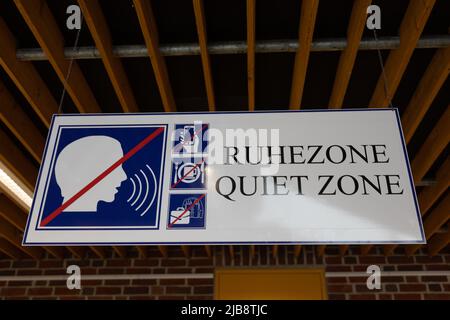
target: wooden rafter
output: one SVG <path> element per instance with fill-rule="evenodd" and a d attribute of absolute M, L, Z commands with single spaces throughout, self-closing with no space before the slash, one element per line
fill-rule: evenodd
<path fill-rule="evenodd" d="M 141 257 L 146 258 L 148 256 L 147 247 L 145 246 L 138 246 L 136 247 L 138 251 L 138 252 Z"/>
<path fill-rule="evenodd" d="M 235 246 L 231 245 L 226 246 L 228 247 L 229 253 L 232 260 L 234 259 L 235 253 L 234 247 Z"/>
<path fill-rule="evenodd" d="M 13 225 L 19 230 L 23 231 L 26 224 L 26 214 L 17 206 L 4 194 L 0 194 L 0 216 L 7 221 Z"/>
<path fill-rule="evenodd" d="M 47 246 L 43 247 L 45 250 L 55 257 L 60 259 L 64 259 L 66 256 L 66 251 L 65 247 L 57 246 Z"/>
<path fill-rule="evenodd" d="M 349 248 L 349 245 L 340 245 L 339 247 L 339 251 L 341 255 L 345 255 Z"/>
<path fill-rule="evenodd" d="M 186 245 L 182 245 L 181 248 L 185 257 L 189 258 L 191 254 L 191 247 Z"/>
<path fill-rule="evenodd" d="M 17 60 L 16 55 L 16 41 L 4 21 L 0 18 L 0 64 L 12 80 L 16 86 L 24 96 L 35 112 L 46 126 L 48 127 L 50 124 L 52 114 L 57 112 L 58 108 L 57 104 L 50 92 L 31 62 Z"/>
<path fill-rule="evenodd" d="M 165 111 L 172 112 L 176 111 L 176 106 L 172 91 L 170 84 L 167 68 L 164 59 L 160 53 L 158 33 L 156 23 L 149 0 L 133 0 L 135 8 L 141 28 L 151 62 L 160 94 Z"/>
<path fill-rule="evenodd" d="M 299 257 L 301 252 L 302 246 L 300 245 L 295 245 L 294 250 L 294 255 L 297 259 Z"/>
<path fill-rule="evenodd" d="M 418 200 L 420 208 L 421 214 L 423 217 L 434 204 L 443 194 L 449 188 L 450 184 L 450 158 L 448 158 L 442 166 L 438 169 L 436 176 L 436 184 L 424 188 L 418 195 Z M 384 251 L 385 255 L 389 255 L 393 254 L 394 250 L 398 245 L 391 244 L 393 245 L 384 245 Z"/>
<path fill-rule="evenodd" d="M 365 255 L 369 254 L 373 247 L 373 245 L 364 245 L 360 247 L 360 253 L 361 255 Z"/>
<path fill-rule="evenodd" d="M 49 60 L 53 68 L 66 89 L 72 100 L 80 112 L 102 112 L 80 68 L 76 61 L 72 61 L 65 59 L 64 52 L 64 40 L 57 23 L 50 9 L 45 1 L 25 0 L 13 0 L 22 16 Z M 70 68 L 70 77 L 66 80 Z"/>
<path fill-rule="evenodd" d="M 109 29 L 98 0 L 78 0 L 81 9 L 92 36 L 98 49 L 107 73 L 115 91 L 124 112 L 136 112 L 139 110 L 129 82 L 126 74 L 120 59 L 113 55 L 111 35 Z"/>
<path fill-rule="evenodd" d="M 7 240 L 12 244 L 31 257 L 38 259 L 42 257 L 44 253 L 43 249 L 39 247 L 26 246 L 22 246 L 22 232 L 17 229 L 10 223 L 4 219 L 0 217 L 0 234 Z"/>
<path fill-rule="evenodd" d="M 166 258 L 168 257 L 168 250 L 167 246 L 160 245 L 159 247 L 158 245 L 158 248 L 162 256 Z"/>
<path fill-rule="evenodd" d="M 255 257 L 256 249 L 255 245 L 250 245 L 249 251 L 250 255 L 250 259 L 253 259 Z"/>
<path fill-rule="evenodd" d="M 0 194 L 0 216 L 22 233 L 24 229 L 26 224 L 26 213 L 4 194 Z M 65 254 L 65 250 L 61 247 L 44 247 L 44 249 L 54 256 L 58 258 L 64 258 Z"/>
<path fill-rule="evenodd" d="M 91 246 L 90 249 L 100 258 L 104 259 L 106 258 L 108 254 L 107 253 L 107 247 L 101 246 Z"/>
<path fill-rule="evenodd" d="M 400 44 L 398 48 L 391 51 L 385 65 L 385 77 L 382 73 L 379 78 L 368 107 L 387 107 L 394 96 L 401 79 L 404 73 L 418 41 L 436 0 L 421 0 L 419 1 L 410 1 L 403 19 L 401 23 L 399 32 L 400 38 Z"/>
<path fill-rule="evenodd" d="M 314 30 L 315 23 L 319 1 L 317 0 L 303 0 L 302 2 L 300 19 L 299 36 L 299 49 L 297 49 L 294 65 L 290 98 L 290 104 L 289 102 L 290 109 L 299 109 L 301 106 L 302 97 L 307 70 L 311 44 Z"/>
<path fill-rule="evenodd" d="M 353 4 L 350 20 L 347 31 L 347 46 L 341 53 L 337 70 L 331 95 L 329 102 L 329 108 L 342 108 L 343 102 L 357 54 L 361 38 L 365 27 L 367 16 L 367 8 L 370 4 L 372 0 L 355 0 Z"/>
<path fill-rule="evenodd" d="M 419 194 L 418 198 L 421 211 L 422 215 L 425 215 L 428 211 L 434 204 L 443 194 L 447 190 L 450 185 L 450 158 L 447 158 L 444 163 L 439 169 L 436 174 L 436 184 L 424 188 Z"/>
<path fill-rule="evenodd" d="M 22 251 L 5 239 L 1 237 L 0 238 L 0 251 L 7 255 L 8 256 L 13 259 L 19 259 L 23 257 L 24 255 L 24 253 Z"/>
<path fill-rule="evenodd" d="M 0 99 L 1 103 L 0 114 L 0 119 L 23 145 L 36 161 L 40 162 L 45 143 L 44 138 L 30 118 L 26 114 L 7 90 L 3 83 L 0 81 Z"/>
<path fill-rule="evenodd" d="M 208 245 L 205 245 L 204 248 L 207 254 L 207 256 L 211 258 L 212 256 L 212 247 Z"/>
<path fill-rule="evenodd" d="M 423 226 L 424 226 L 424 231 L 427 239 L 429 239 L 447 222 L 450 217 L 450 195 L 447 195 L 444 199 L 440 201 L 435 209 L 431 211 L 429 215 L 425 219 Z M 420 248 L 422 244 L 416 244 L 414 245 L 407 246 L 406 251 L 407 254 L 410 255 L 414 254 L 416 250 Z"/>
<path fill-rule="evenodd" d="M 319 257 L 322 257 L 324 255 L 326 247 L 326 245 L 320 245 L 316 246 L 316 252 Z"/>
<path fill-rule="evenodd" d="M 87 251 L 87 247 L 73 246 L 67 247 L 67 249 L 72 253 L 75 258 L 82 259 L 85 257 Z"/>
<path fill-rule="evenodd" d="M 122 246 L 113 246 L 113 249 L 119 257 L 123 258 L 127 256 L 127 252 L 126 247 Z"/>
<path fill-rule="evenodd" d="M 431 257 L 435 255 L 447 245 L 450 243 L 450 222 L 447 227 L 447 231 L 443 233 L 437 234 L 431 238 L 427 245 L 428 253 Z"/>
<path fill-rule="evenodd" d="M 256 23 L 255 0 L 247 0 L 246 4 L 247 12 L 247 70 L 248 92 L 248 103 L 249 111 L 255 111 L 255 32 L 256 34 L 255 27 Z"/>
<path fill-rule="evenodd" d="M 34 190 L 38 170 L 32 163 L 13 142 L 4 131 L 0 128 L 0 162 L 4 165 L 30 190 Z"/>
<path fill-rule="evenodd" d="M 448 144 L 450 140 L 450 104 L 444 113 L 427 137 L 411 164 L 411 168 L 415 182 L 421 181 L 440 154 L 441 154 Z"/>
<path fill-rule="evenodd" d="M 203 72 L 206 90 L 209 109 L 209 111 L 215 111 L 216 106 L 215 101 L 214 88 L 211 68 L 210 63 L 210 59 L 207 46 L 207 35 L 206 22 L 204 10 L 203 0 L 193 0 L 193 5 L 198 37 L 199 41 L 200 53 L 203 69 Z"/>
<path fill-rule="evenodd" d="M 272 245 L 272 255 L 274 259 L 277 259 L 279 250 L 279 246 L 277 245 Z"/>
<path fill-rule="evenodd" d="M 432 59 L 418 85 L 407 107 L 402 116 L 402 125 L 406 143 L 409 143 L 421 121 L 430 107 L 433 101 L 449 74 L 450 68 L 450 47 L 438 49 Z"/>

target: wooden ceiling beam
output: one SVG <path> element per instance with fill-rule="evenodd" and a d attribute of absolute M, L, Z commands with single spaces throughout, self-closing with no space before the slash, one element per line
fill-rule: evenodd
<path fill-rule="evenodd" d="M 167 246 L 160 245 L 159 247 L 158 245 L 158 248 L 161 254 L 164 258 L 167 258 L 168 256 L 168 250 Z"/>
<path fill-rule="evenodd" d="M 347 46 L 341 53 L 337 70 L 329 103 L 329 108 L 342 108 L 342 106 L 357 54 L 361 38 L 365 27 L 367 16 L 367 8 L 370 4 L 372 0 L 354 0 L 350 20 L 347 30 Z"/>
<path fill-rule="evenodd" d="M 66 248 L 61 246 L 45 246 L 44 249 L 56 258 L 63 259 L 66 257 Z"/>
<path fill-rule="evenodd" d="M 0 16 L 0 64 L 17 87 L 24 96 L 35 112 L 45 125 L 49 127 L 52 115 L 57 112 L 58 106 L 51 93 L 31 62 L 27 61 L 19 61 L 16 57 L 16 41 L 12 34 L 5 23 Z"/>
<path fill-rule="evenodd" d="M 67 247 L 67 248 L 72 254 L 75 258 L 82 259 L 86 256 L 87 248 L 88 247 L 74 246 L 69 246 L 71 247 Z"/>
<path fill-rule="evenodd" d="M 447 146 L 450 140 L 450 104 L 446 109 L 446 110 L 437 123 L 433 128 L 419 150 L 411 163 L 411 168 L 415 183 L 422 180 L 435 161 Z"/>
<path fill-rule="evenodd" d="M 421 215 L 424 216 L 434 204 L 448 189 L 450 185 L 450 159 L 449 157 L 439 169 L 436 174 L 436 184 L 429 186 L 425 187 L 418 195 L 418 201 L 420 208 Z M 399 246 L 395 244 L 384 245 L 384 255 L 392 255 L 395 249 Z"/>
<path fill-rule="evenodd" d="M 229 253 L 232 260 L 234 259 L 235 253 L 234 247 L 235 246 L 231 245 L 226 246 L 228 247 Z"/>
<path fill-rule="evenodd" d="M 8 256 L 13 259 L 20 259 L 24 257 L 24 253 L 15 246 L 5 239 L 1 237 L 0 238 L 0 251 L 7 255 Z"/>
<path fill-rule="evenodd" d="M 256 8 L 255 0 L 246 0 L 247 28 L 247 71 L 248 93 L 248 105 L 249 111 L 255 111 L 255 52 L 256 16 Z"/>
<path fill-rule="evenodd" d="M 435 209 L 430 212 L 425 219 L 423 226 L 424 226 L 424 231 L 427 239 L 429 239 L 447 222 L 450 217 L 450 194 L 438 203 Z M 416 245 L 411 245 L 407 246 L 406 251 L 407 255 L 412 255 L 423 245 L 419 244 L 414 244 Z"/>
<path fill-rule="evenodd" d="M 31 120 L 17 103 L 13 97 L 8 91 L 0 79 L 0 99 L 1 103 L 0 114 L 0 119 L 24 146 L 37 162 L 40 162 L 45 143 L 45 139 Z"/>
<path fill-rule="evenodd" d="M 50 9 L 45 1 L 25 0 L 14 0 L 19 11 L 41 47 L 45 53 L 59 78 L 63 84 L 79 112 L 102 112 L 77 62 L 73 60 L 66 59 L 64 55 L 64 40 L 57 23 Z M 66 79 L 70 69 L 70 78 Z"/>
<path fill-rule="evenodd" d="M 313 36 L 315 23 L 319 1 L 317 0 L 303 0 L 301 7 L 299 35 L 299 47 L 297 50 L 294 65 L 291 90 L 289 107 L 292 109 L 300 109 L 301 105 L 304 86 L 308 65 L 311 44 Z"/>
<path fill-rule="evenodd" d="M 339 247 L 339 251 L 341 255 L 345 255 L 347 252 L 349 248 L 349 245 L 340 245 Z"/>
<path fill-rule="evenodd" d="M 297 259 L 299 257 L 302 249 L 302 246 L 300 245 L 295 245 L 294 250 L 294 255 Z"/>
<path fill-rule="evenodd" d="M 22 246 L 22 232 L 20 231 L 7 221 L 0 217 L 0 234 L 7 240 L 12 244 L 25 253 L 31 257 L 36 259 L 40 259 L 43 255 L 44 252 L 42 248 L 33 246 Z"/>
<path fill-rule="evenodd" d="M 146 0 L 133 0 L 135 8 L 141 28 L 151 62 L 163 105 L 166 112 L 176 112 L 176 106 L 172 90 L 169 79 L 167 68 L 164 59 L 160 53 L 158 33 L 156 23 L 151 6 L 150 2 Z"/>
<path fill-rule="evenodd" d="M 27 221 L 26 215 L 17 205 L 4 194 L 0 194 L 0 216 L 13 225 L 19 230 L 23 231 L 26 224 L 26 219 Z"/>
<path fill-rule="evenodd" d="M 379 76 L 377 83 L 368 107 L 377 107 L 382 108 L 388 106 L 394 96 L 401 79 L 406 69 L 420 36 L 434 5 L 436 0 L 418 0 L 414 1 L 410 1 L 403 19 L 401 23 L 399 32 L 400 38 L 400 46 L 390 52 L 384 68 L 385 72 Z"/>
<path fill-rule="evenodd" d="M 255 257 L 256 249 L 255 245 L 250 245 L 249 251 L 250 255 L 250 259 L 253 259 Z"/>
<path fill-rule="evenodd" d="M 187 245 L 182 245 L 181 248 L 186 258 L 189 258 L 191 255 L 191 247 Z"/>
<path fill-rule="evenodd" d="M 212 250 L 211 246 L 207 245 L 205 245 L 204 248 L 208 257 L 211 258 L 212 256 Z"/>
<path fill-rule="evenodd" d="M 322 257 L 324 255 L 326 247 L 326 245 L 320 245 L 316 246 L 316 252 L 319 257 Z"/>
<path fill-rule="evenodd" d="M 444 193 L 450 185 L 450 158 L 447 158 L 442 166 L 438 170 L 435 178 L 436 182 L 434 185 L 426 187 L 419 193 L 418 200 L 422 215 L 425 215 L 428 211 L 433 205 Z"/>
<path fill-rule="evenodd" d="M 279 246 L 277 245 L 272 245 L 272 255 L 274 259 L 277 259 L 279 250 Z"/>
<path fill-rule="evenodd" d="M 108 254 L 107 253 L 107 247 L 101 246 L 90 246 L 89 248 L 100 258 L 104 259 L 107 258 Z"/>
<path fill-rule="evenodd" d="M 208 52 L 207 43 L 207 34 L 206 23 L 203 0 L 193 0 L 193 5 L 198 37 L 200 50 L 200 54 L 203 68 L 203 72 L 208 103 L 209 111 L 215 111 L 216 107 L 214 89 L 212 73 L 210 63 L 210 57 Z"/>
<path fill-rule="evenodd" d="M 148 256 L 148 251 L 146 246 L 138 246 L 136 247 L 138 251 L 140 257 L 145 258 Z M 166 255 L 162 255 L 165 257 L 166 257 L 167 253 L 166 251 Z"/>
<path fill-rule="evenodd" d="M 436 96 L 449 75 L 450 67 L 450 47 L 438 49 L 434 55 L 419 83 L 407 107 L 401 116 L 403 131 L 406 143 L 409 143 L 415 132 L 431 105 Z"/>
<path fill-rule="evenodd" d="M 30 191 L 34 190 L 38 169 L 34 165 L 22 152 L 2 129 L 0 129 L 0 162 L 18 178 Z"/>
<path fill-rule="evenodd" d="M 126 74 L 120 59 L 114 56 L 113 51 L 111 35 L 105 18 L 98 0 L 78 0 L 81 9 L 87 25 L 98 49 L 109 78 L 124 112 L 138 112 L 139 110 L 129 82 Z"/>
<path fill-rule="evenodd" d="M 360 253 L 361 255 L 365 255 L 369 254 L 372 249 L 375 246 L 371 245 L 362 245 L 364 246 L 360 246 Z"/>
<path fill-rule="evenodd" d="M 431 211 L 429 215 L 425 218 L 424 225 L 424 230 L 426 235 L 428 239 L 438 231 L 447 221 L 450 217 L 450 194 L 440 201 L 435 209 Z"/>
<path fill-rule="evenodd" d="M 0 194 L 0 216 L 14 226 L 18 230 L 22 232 L 26 225 L 26 213 L 4 194 Z M 52 255 L 57 258 L 65 258 L 65 250 L 61 247 L 42 247 Z"/>
<path fill-rule="evenodd" d="M 450 243 L 450 222 L 448 226 L 446 232 L 434 235 L 428 243 L 427 245 L 428 253 L 431 256 L 437 255 L 436 254 Z"/>
<path fill-rule="evenodd" d="M 116 251 L 116 253 L 119 257 L 124 258 L 127 256 L 127 251 L 125 246 L 114 246 L 112 247 L 114 251 L 115 253 Z"/>

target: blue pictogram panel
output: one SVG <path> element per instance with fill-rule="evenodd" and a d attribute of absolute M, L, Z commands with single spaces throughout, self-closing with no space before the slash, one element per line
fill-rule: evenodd
<path fill-rule="evenodd" d="M 192 229 L 205 228 L 206 222 L 206 193 L 186 193 L 184 194 L 170 194 L 167 227 L 169 229 Z"/>
<path fill-rule="evenodd" d="M 176 124 L 175 126 L 172 149 L 171 180 L 170 189 L 206 189 L 207 181 L 207 163 L 206 159 L 208 142 L 208 125 L 199 121 L 194 123 Z"/>
<path fill-rule="evenodd" d="M 46 194 L 37 228 L 56 229 L 72 229 L 139 228 L 158 229 L 159 223 L 166 139 L 167 125 L 116 125 L 112 126 L 63 126 L 59 128 L 57 144 L 51 162 L 50 172 L 45 189 Z"/>

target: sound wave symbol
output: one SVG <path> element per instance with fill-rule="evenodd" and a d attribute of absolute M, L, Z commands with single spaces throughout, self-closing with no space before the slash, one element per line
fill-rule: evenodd
<path fill-rule="evenodd" d="M 127 200 L 127 202 L 130 203 L 131 207 L 135 207 L 134 209 L 136 212 L 141 209 L 146 202 L 149 197 L 150 186 L 148 177 L 145 172 L 141 169 L 139 173 L 130 178 L 133 188 L 131 196 Z M 149 171 L 153 180 L 154 188 L 152 197 L 149 203 L 145 209 L 139 216 L 144 216 L 153 204 L 156 197 L 157 189 L 157 182 L 155 174 L 149 165 L 146 165 L 146 167 Z M 140 196 L 144 193 L 143 197 Z"/>

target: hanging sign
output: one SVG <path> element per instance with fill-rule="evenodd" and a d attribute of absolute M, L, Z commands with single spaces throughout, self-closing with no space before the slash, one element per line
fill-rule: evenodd
<path fill-rule="evenodd" d="M 152 114 L 88 114 L 54 115 L 50 130 L 24 238 L 23 245 L 215 244 L 226 243 L 320 243 L 327 244 L 350 243 L 424 243 L 424 235 L 397 109 L 352 109 L 339 111 L 325 110 L 254 112 L 176 113 Z"/>

